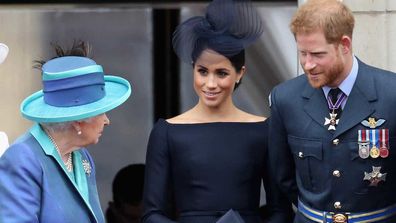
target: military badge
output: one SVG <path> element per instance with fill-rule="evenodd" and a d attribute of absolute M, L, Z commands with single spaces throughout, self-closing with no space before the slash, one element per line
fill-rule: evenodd
<path fill-rule="evenodd" d="M 369 173 L 365 172 L 364 173 L 364 179 L 362 180 L 366 180 L 370 181 L 370 185 L 368 186 L 378 186 L 378 183 L 382 181 L 386 181 L 386 177 L 387 173 L 380 173 L 381 167 L 374 167 L 374 166 L 372 167 L 373 171 Z"/>
<path fill-rule="evenodd" d="M 324 126 L 329 125 L 328 130 L 335 130 L 336 125 L 338 125 L 339 121 L 340 120 L 336 118 L 337 114 L 335 113 L 330 113 L 330 118 L 325 117 L 325 121 Z"/>
<path fill-rule="evenodd" d="M 368 120 L 364 120 L 360 123 L 366 127 L 371 128 L 371 129 L 376 128 L 382 125 L 385 121 L 386 120 L 382 119 L 375 120 L 375 118 L 371 117 L 369 117 Z"/>

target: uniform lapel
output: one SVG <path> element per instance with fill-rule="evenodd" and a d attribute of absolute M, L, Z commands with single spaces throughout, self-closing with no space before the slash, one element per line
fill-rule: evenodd
<path fill-rule="evenodd" d="M 307 84 L 302 94 L 303 98 L 307 99 L 307 103 L 304 105 L 304 109 L 307 114 L 315 121 L 321 126 L 326 129 L 329 127 L 325 126 L 324 127 L 325 117 L 329 117 L 329 109 L 323 92 L 322 89 L 316 89 L 312 88 L 307 82 Z"/>
<path fill-rule="evenodd" d="M 367 65 L 358 60 L 359 68 L 356 81 L 348 98 L 340 119 L 333 136 L 335 138 L 351 128 L 355 126 L 365 119 L 371 114 L 374 113 L 375 109 L 372 102 L 377 100 L 377 97 L 374 78 Z M 321 126 L 327 130 L 328 126 L 324 126 L 325 117 L 329 117 L 329 109 L 322 89 L 314 89 L 307 83 L 305 89 L 303 90 L 302 97 L 308 100 L 304 106 L 305 112 L 315 121 Z"/>
<path fill-rule="evenodd" d="M 342 114 L 340 120 L 333 137 L 335 138 L 351 128 L 355 126 L 365 119 L 371 114 L 374 113 L 375 109 L 372 102 L 377 100 L 376 87 L 375 89 L 374 77 L 367 68 L 367 65 L 359 61 L 359 69 L 356 81 L 348 98 Z"/>

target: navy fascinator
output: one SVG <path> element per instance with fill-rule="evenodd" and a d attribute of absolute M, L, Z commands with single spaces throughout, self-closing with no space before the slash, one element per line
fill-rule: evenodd
<path fill-rule="evenodd" d="M 201 16 L 193 17 L 185 21 L 178 26 L 173 34 L 172 44 L 175 52 L 181 60 L 187 63 L 191 63 L 203 49 L 209 48 L 227 57 L 233 56 L 239 53 L 256 40 L 263 33 L 263 24 L 260 16 L 249 0 L 214 0 L 207 7 L 205 17 Z"/>

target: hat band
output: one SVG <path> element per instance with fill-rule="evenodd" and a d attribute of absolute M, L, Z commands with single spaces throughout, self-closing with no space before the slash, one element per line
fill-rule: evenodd
<path fill-rule="evenodd" d="M 43 81 L 44 102 L 51 106 L 61 107 L 66 107 L 77 106 L 91 103 L 97 101 L 101 99 L 105 96 L 104 80 L 104 76 L 102 72 L 93 73 L 61 79 Z"/>

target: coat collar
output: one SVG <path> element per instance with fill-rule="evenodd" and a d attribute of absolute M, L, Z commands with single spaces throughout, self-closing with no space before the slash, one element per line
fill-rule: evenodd
<path fill-rule="evenodd" d="M 339 124 L 336 129 L 334 133 L 334 139 L 349 129 L 358 124 L 365 119 L 371 114 L 375 112 L 375 108 L 372 103 L 377 100 L 377 93 L 375 85 L 375 81 L 374 76 L 369 66 L 360 61 L 359 62 L 359 69 L 357 78 L 353 88 L 346 104 L 343 111 Z"/>
<path fill-rule="evenodd" d="M 375 86 L 375 81 L 369 66 L 358 60 L 359 66 L 358 74 L 355 82 L 347 101 L 338 125 L 333 135 L 334 139 L 335 138 L 359 123 L 375 111 L 374 106 L 371 105 L 372 102 L 377 100 L 377 94 Z M 322 89 L 313 89 L 307 81 L 305 87 L 302 92 L 302 97 L 307 99 L 304 108 L 305 112 L 320 125 L 327 129 L 327 126 L 324 126 L 325 118 L 329 116 L 329 111 L 325 97 Z"/>
<path fill-rule="evenodd" d="M 66 169 L 62 163 L 63 162 L 59 154 L 51 140 L 39 124 L 36 122 L 30 130 L 30 132 L 32 135 L 38 142 L 46 155 L 52 157 L 56 163 L 60 166 L 63 171 L 60 171 L 59 174 L 64 174 L 67 176 L 64 178 L 68 179 L 80 196 L 98 223 L 96 214 L 93 210 L 93 208 L 90 203 L 91 197 L 98 196 L 92 193 L 97 191 L 93 188 L 95 184 L 91 178 L 90 173 L 85 174 L 80 171 L 75 171 L 74 175 L 69 173 Z M 90 163 L 90 160 L 87 155 L 79 150 L 73 152 L 74 168 L 78 170 L 85 167 L 82 166 L 83 161 Z"/>

